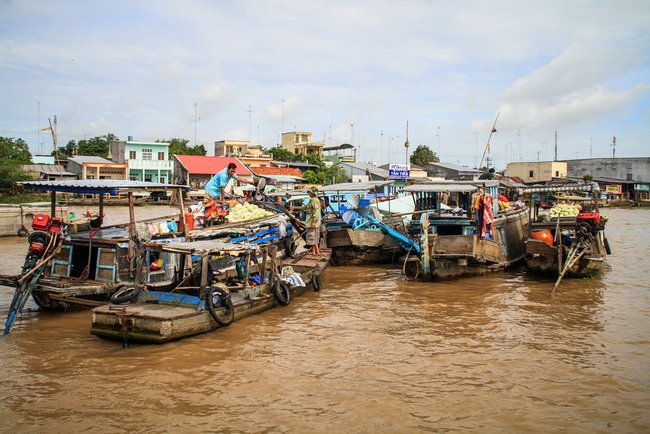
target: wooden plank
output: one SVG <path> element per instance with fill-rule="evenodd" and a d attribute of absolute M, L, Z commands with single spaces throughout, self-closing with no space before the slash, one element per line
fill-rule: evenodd
<path fill-rule="evenodd" d="M 546 242 L 539 240 L 530 239 L 525 241 L 526 254 L 552 255 L 557 255 L 557 247 L 549 246 Z"/>

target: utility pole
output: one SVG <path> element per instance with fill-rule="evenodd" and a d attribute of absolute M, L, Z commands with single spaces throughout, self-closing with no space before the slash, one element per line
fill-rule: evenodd
<path fill-rule="evenodd" d="M 197 104 L 195 101 L 194 106 L 194 119 L 195 123 L 194 140 L 194 145 L 196 148 L 197 144 Z"/>
<path fill-rule="evenodd" d="M 285 100 L 283 98 L 282 100 L 282 104 L 281 123 L 281 131 L 280 138 L 278 146 L 281 147 L 282 145 L 283 140 L 284 120 L 284 104 Z"/>
<path fill-rule="evenodd" d="M 615 158 L 616 139 L 616 138 L 617 137 L 613 136 L 612 145 L 611 143 L 612 149 L 612 158 Z"/>
<path fill-rule="evenodd" d="M 554 161 L 557 161 L 557 129 L 555 132 L 554 155 Z"/>
<path fill-rule="evenodd" d="M 407 175 L 407 179 L 408 178 L 409 158 L 408 159 L 409 150 L 409 146 L 410 144 L 408 138 L 408 121 L 406 121 L 406 139 L 404 144 L 405 150 L 405 167 Z"/>
<path fill-rule="evenodd" d="M 251 139 L 251 123 L 252 107 L 253 106 L 249 105 L 248 112 L 249 122 L 248 141 L 249 142 L 248 144 L 249 148 L 252 144 Z"/>

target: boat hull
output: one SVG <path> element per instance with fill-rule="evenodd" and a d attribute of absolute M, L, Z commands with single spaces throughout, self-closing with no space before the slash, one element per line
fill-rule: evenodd
<path fill-rule="evenodd" d="M 529 217 L 526 209 L 520 209 L 496 218 L 493 223 L 493 240 L 483 239 L 478 234 L 454 235 L 444 235 L 432 234 L 428 235 L 429 261 L 432 279 L 443 279 L 484 274 L 503 269 L 517 263 L 523 259 L 525 251 L 524 243 L 528 236 L 529 228 Z M 404 269 L 407 277 L 413 279 L 427 278 L 423 273 L 419 257 L 408 257 Z M 442 225 L 443 221 L 433 218 L 429 221 L 431 226 Z"/>
<path fill-rule="evenodd" d="M 526 251 L 525 259 L 528 270 L 534 273 L 556 277 L 560 274 L 558 260 L 558 246 L 550 246 L 542 241 L 529 239 L 525 243 Z M 607 256 L 606 250 L 602 236 L 602 232 L 598 233 L 589 245 L 587 253 L 583 256 L 567 271 L 566 276 L 574 278 L 590 278 L 596 275 L 602 268 Z M 563 262 L 566 261 L 566 247 L 563 250 Z"/>
<path fill-rule="evenodd" d="M 211 331 L 221 327 L 211 316 L 204 306 L 192 306 L 173 304 L 156 304 L 139 302 L 120 305 L 103 305 L 92 310 L 91 334 L 104 339 L 152 344 L 160 344 L 181 339 Z M 231 292 L 234 310 L 234 322 L 267 310 L 279 305 L 268 282 L 253 289 Z M 321 290 L 313 287 L 315 280 L 314 276 L 318 277 L 327 266 L 331 253 L 328 249 L 322 249 L 322 254 L 318 257 L 304 256 L 283 261 L 283 265 L 290 265 L 303 279 L 305 286 L 290 287 L 291 298 L 297 297 L 308 290 Z"/>

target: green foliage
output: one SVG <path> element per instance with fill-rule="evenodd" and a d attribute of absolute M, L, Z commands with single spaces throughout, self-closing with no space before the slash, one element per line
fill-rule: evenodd
<path fill-rule="evenodd" d="M 307 181 L 308 183 L 313 184 L 322 184 L 321 179 L 318 175 L 319 174 L 311 170 L 307 170 L 303 172 L 303 176 Z"/>
<path fill-rule="evenodd" d="M 413 153 L 410 158 L 410 163 L 419 166 L 423 166 L 430 162 L 440 162 L 439 157 L 428 147 L 424 145 L 419 145 Z"/>
<path fill-rule="evenodd" d="M 173 159 L 173 155 L 199 155 L 204 156 L 208 153 L 203 145 L 188 146 L 189 140 L 185 139 L 177 138 L 173 138 L 168 140 L 156 140 L 156 142 L 165 142 L 170 143 L 169 152 L 169 159 Z"/>
<path fill-rule="evenodd" d="M 17 139 L 4 137 L 0 137 L 0 190 L 6 192 L 16 192 L 16 182 L 18 181 L 30 179 L 29 174 L 22 169 L 22 164 L 30 164 L 32 157 L 27 144 L 23 139 Z"/>
<path fill-rule="evenodd" d="M 58 150 L 58 155 L 61 156 L 65 156 L 70 157 L 76 155 L 76 151 L 77 145 L 75 140 L 70 140 L 66 145 L 65 147 L 59 147 Z M 54 151 L 52 151 L 50 155 L 54 156 Z"/>
<path fill-rule="evenodd" d="M 593 176 L 591 174 L 587 174 L 583 176 L 583 181 L 588 182 L 592 182 L 593 180 Z"/>
<path fill-rule="evenodd" d="M 268 152 L 272 154 L 274 160 L 279 161 L 291 162 L 298 161 L 297 155 L 283 148 L 275 147 L 276 148 L 271 148 Z"/>
<path fill-rule="evenodd" d="M 27 143 L 21 138 L 17 139 L 4 137 L 0 137 L 0 159 L 5 160 L 9 160 L 12 162 L 19 164 L 30 164 L 32 160 L 32 156 Z"/>
<path fill-rule="evenodd" d="M 107 158 L 109 149 L 109 143 L 119 139 L 114 135 L 110 133 L 103 136 L 98 136 L 93 138 L 80 140 L 77 145 L 77 155 L 88 156 L 97 156 Z"/>
<path fill-rule="evenodd" d="M 327 184 L 333 184 L 346 182 L 350 182 L 351 180 L 340 165 L 337 165 L 326 168 L 326 172 Z"/>

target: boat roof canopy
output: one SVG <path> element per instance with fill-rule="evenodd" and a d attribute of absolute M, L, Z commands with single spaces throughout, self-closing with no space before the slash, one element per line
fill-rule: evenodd
<path fill-rule="evenodd" d="M 494 187 L 499 185 L 499 181 L 495 180 L 476 180 L 472 181 L 440 181 L 434 182 L 413 184 L 404 188 L 404 192 L 457 192 L 464 193 L 476 191 L 480 187 Z"/>
<path fill-rule="evenodd" d="M 524 194 L 536 193 L 559 192 L 565 192 L 584 191 L 589 192 L 593 191 L 597 192 L 600 191 L 598 183 L 594 182 L 585 182 L 581 183 L 575 183 L 553 184 L 536 186 L 532 186 L 523 190 Z"/>
<path fill-rule="evenodd" d="M 342 192 L 363 191 L 367 191 L 375 189 L 377 187 L 381 187 L 392 184 L 395 181 L 390 180 L 388 181 L 377 181 L 357 182 L 353 182 L 334 184 L 326 186 L 320 187 L 319 190 L 323 192 Z"/>
<path fill-rule="evenodd" d="M 24 188 L 33 190 L 75 193 L 90 194 L 118 194 L 120 190 L 143 191 L 158 191 L 172 189 L 190 189 L 189 185 L 166 184 L 141 181 L 119 180 L 54 180 L 52 181 L 25 181 L 20 183 Z"/>
<path fill-rule="evenodd" d="M 154 249 L 158 249 L 162 251 L 187 254 L 204 256 L 207 254 L 215 254 L 237 256 L 242 253 L 251 252 L 257 252 L 260 248 L 259 246 L 247 243 L 232 243 L 214 240 L 199 240 L 197 241 L 184 242 L 158 243 L 148 243 L 147 246 Z"/>

